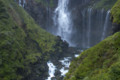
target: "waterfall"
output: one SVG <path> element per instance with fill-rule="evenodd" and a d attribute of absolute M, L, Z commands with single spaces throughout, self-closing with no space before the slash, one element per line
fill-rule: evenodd
<path fill-rule="evenodd" d="M 23 0 L 23 9 L 25 5 L 26 4 L 26 0 Z"/>
<path fill-rule="evenodd" d="M 59 0 L 58 3 L 58 7 L 55 9 L 54 14 L 55 12 L 54 20 L 54 24 L 57 28 L 58 27 L 56 32 L 55 35 L 57 35 L 61 36 L 62 39 L 67 41 L 71 47 L 73 45 L 70 40 L 71 36 L 71 34 L 72 30 L 71 32 L 72 27 L 72 23 L 70 17 L 71 19 L 70 14 L 70 12 L 68 10 L 68 6 L 69 0 Z"/>
<path fill-rule="evenodd" d="M 23 6 L 21 4 L 23 3 L 21 2 L 23 1 L 19 0 L 19 6 Z"/>
<path fill-rule="evenodd" d="M 61 74 L 61 76 L 65 76 L 68 71 L 68 69 L 70 65 L 70 61 L 71 57 L 67 57 L 62 60 L 59 60 L 63 66 L 60 70 Z"/>
<path fill-rule="evenodd" d="M 48 63 L 47 61 L 48 68 L 49 66 L 49 72 L 48 70 L 49 75 L 48 79 L 45 80 L 52 80 L 53 77 L 55 77 L 55 74 L 54 76 L 56 68 L 54 64 L 50 61 Z"/>
<path fill-rule="evenodd" d="M 108 27 L 109 22 L 110 10 L 107 11 L 107 12 L 105 21 L 103 31 L 101 40 L 103 40 L 106 36 L 106 31 Z"/>
<path fill-rule="evenodd" d="M 82 21 L 82 28 L 83 26 L 82 31 L 82 46 L 84 49 L 86 44 L 84 43 L 86 43 L 85 39 L 86 41 L 85 36 L 85 10 L 83 10 L 82 13 L 83 20 Z"/>
<path fill-rule="evenodd" d="M 89 47 L 93 46 L 98 43 L 109 35 L 112 25 L 112 23 L 110 21 L 110 11 L 107 11 L 107 12 L 103 9 L 99 10 L 95 10 L 91 8 L 86 8 L 81 11 L 81 15 L 79 16 L 83 16 L 79 18 L 81 19 L 80 21 L 82 22 L 79 22 L 79 28 L 80 26 L 79 30 L 76 31 L 76 35 L 79 34 L 78 38 L 75 39 L 80 42 L 76 42 L 79 43 L 80 48 L 82 49 L 91 48 Z M 109 25 L 109 29 L 108 27 Z"/>
<path fill-rule="evenodd" d="M 22 6 L 24 9 L 25 3 L 26 5 L 26 0 L 19 0 L 19 6 Z"/>
<path fill-rule="evenodd" d="M 87 32 L 88 41 L 87 48 L 91 47 L 90 46 L 90 42 L 91 34 L 91 22 L 92 18 L 91 20 L 92 14 L 92 8 L 88 8 L 88 34 Z"/>
<path fill-rule="evenodd" d="M 71 45 L 75 47 L 76 47 L 77 44 L 77 48 L 78 47 L 82 49 L 90 48 L 91 47 L 95 45 L 108 36 L 111 28 L 112 26 L 112 25 L 109 19 L 110 11 L 107 12 L 103 9 L 95 10 L 97 9 L 89 8 L 84 8 L 83 10 L 76 12 L 73 11 L 73 12 L 68 11 L 68 6 L 69 0 L 59 0 L 58 6 L 57 7 L 54 12 L 55 13 L 54 18 L 54 24 L 57 29 L 55 31 L 54 29 L 56 28 L 53 29 L 55 33 L 55 35 L 57 35 L 61 36 L 62 39 L 67 41 L 70 45 L 71 47 Z M 72 21 L 70 18 L 71 18 L 71 15 L 72 13 L 78 16 L 75 16 L 75 19 L 73 15 L 72 17 L 73 17 L 74 24 Z M 84 0 L 86 1 L 82 1 L 83 3 L 87 3 L 91 0 Z M 73 23 L 74 25 L 74 26 L 73 28 Z M 109 25 L 109 30 L 108 28 Z"/>

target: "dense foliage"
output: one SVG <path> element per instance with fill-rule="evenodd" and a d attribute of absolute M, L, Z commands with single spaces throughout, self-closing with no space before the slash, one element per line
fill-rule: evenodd
<path fill-rule="evenodd" d="M 50 7 L 54 7 L 55 6 L 54 1 L 55 0 L 34 0 L 38 3 L 40 3 L 45 6 Z"/>
<path fill-rule="evenodd" d="M 0 80 L 19 80 L 27 76 L 32 73 L 30 68 L 31 68 L 30 66 L 36 62 L 37 62 L 41 63 L 40 67 L 40 71 L 41 70 L 45 69 L 43 65 L 42 64 L 43 62 L 48 60 L 50 53 L 54 52 L 55 50 L 54 46 L 56 45 L 56 40 L 57 38 L 47 32 L 38 26 L 30 16 L 25 12 L 23 8 L 19 6 L 12 0 L 0 0 Z M 38 73 L 38 75 L 42 75 L 44 73 L 40 72 L 42 73 Z"/>
<path fill-rule="evenodd" d="M 101 42 L 97 45 L 87 50 L 80 54 L 80 56 L 73 61 L 70 67 L 69 73 L 67 75 L 65 79 L 66 80 L 119 80 L 120 78 L 120 62 L 119 64 L 120 60 L 120 32 L 119 32 L 115 34 L 114 35 L 109 37 Z"/>
<path fill-rule="evenodd" d="M 111 11 L 111 13 L 113 18 L 113 22 L 119 24 L 120 24 L 120 0 L 117 1 L 117 2 L 113 7 Z"/>

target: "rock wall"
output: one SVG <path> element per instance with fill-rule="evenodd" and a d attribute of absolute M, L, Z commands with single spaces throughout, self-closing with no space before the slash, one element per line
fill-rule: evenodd
<path fill-rule="evenodd" d="M 71 13 L 71 19 L 73 23 L 72 30 L 71 38 L 71 42 L 76 46 L 80 48 L 88 48 L 95 45 L 96 44 L 102 40 L 103 32 L 105 24 L 105 21 L 107 16 L 107 12 L 111 7 L 112 6 L 102 7 L 100 6 L 108 5 L 114 5 L 112 4 L 116 1 L 111 0 L 108 2 L 107 3 L 102 0 L 96 0 L 98 1 L 92 0 L 70 0 L 69 3 L 69 10 Z M 35 20 L 37 24 L 41 25 L 41 27 L 45 29 L 49 32 L 52 33 L 57 33 L 54 31 L 57 31 L 57 27 L 53 25 L 55 24 L 54 23 L 53 18 L 55 14 L 54 13 L 55 8 L 57 7 L 58 1 L 59 0 L 53 0 L 52 4 L 54 4 L 55 5 L 51 6 L 50 0 L 46 0 L 42 2 L 31 0 L 26 3 L 25 9 Z M 111 34 L 112 32 L 111 28 L 112 24 L 111 23 L 110 18 L 109 16 L 109 21 L 107 26 L 108 26 L 105 33 L 105 37 L 104 38 Z M 101 5 L 98 4 L 99 3 L 101 3 Z M 91 12 L 90 14 L 90 10 L 91 8 Z M 100 5 L 99 6 L 98 6 L 96 5 Z M 43 4 L 44 3 L 46 4 Z M 89 20 L 90 19 L 92 20 Z M 88 26 L 89 25 L 91 26 Z"/>

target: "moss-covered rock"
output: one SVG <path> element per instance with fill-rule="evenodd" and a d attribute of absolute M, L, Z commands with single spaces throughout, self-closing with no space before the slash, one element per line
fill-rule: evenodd
<path fill-rule="evenodd" d="M 120 24 L 120 5 L 119 7 L 120 3 L 120 0 L 118 0 L 111 10 L 111 14 L 113 19 L 113 23 L 115 23 Z"/>
<path fill-rule="evenodd" d="M 120 3 L 120 0 L 118 0 L 111 10 L 111 19 L 113 23 L 113 33 L 120 31 L 120 5 L 119 7 Z"/>

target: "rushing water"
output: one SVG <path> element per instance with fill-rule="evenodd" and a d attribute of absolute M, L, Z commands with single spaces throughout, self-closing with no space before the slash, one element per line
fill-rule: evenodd
<path fill-rule="evenodd" d="M 69 57 L 65 57 L 61 60 L 57 61 L 60 62 L 62 67 L 59 69 L 57 68 L 59 67 L 55 67 L 58 65 L 54 65 L 51 61 L 48 61 L 47 64 L 49 69 L 48 73 L 49 75 L 47 79 L 45 80 L 53 80 L 54 77 L 54 80 L 56 80 L 56 78 L 55 73 L 58 69 L 60 73 L 59 77 L 64 77 L 69 70 L 70 65 L 72 58 L 78 57 L 80 55 L 78 54 L 73 55 L 75 56 Z M 83 51 L 82 49 L 81 52 Z M 59 63 L 59 65 L 60 65 L 60 64 Z"/>
<path fill-rule="evenodd" d="M 60 60 L 61 63 L 63 67 L 60 69 L 61 75 L 61 76 L 65 76 L 65 75 L 68 71 L 68 69 L 70 65 L 70 61 L 71 57 L 67 57 L 62 60 Z"/>
<path fill-rule="evenodd" d="M 105 22 L 104 25 L 103 32 L 101 40 L 103 40 L 106 36 L 106 32 L 109 25 L 109 20 L 110 14 L 110 10 L 108 10 L 106 16 Z"/>
<path fill-rule="evenodd" d="M 69 1 L 70 0 L 58 0 L 58 5 L 54 12 L 54 16 L 53 18 L 54 22 L 54 26 L 55 26 L 52 31 L 56 35 L 57 35 L 61 36 L 62 40 L 66 40 L 69 44 L 71 46 L 76 47 L 76 46 L 81 48 L 82 49 L 90 48 L 91 47 L 95 45 L 108 36 L 110 32 L 111 26 L 109 14 L 110 11 L 107 11 L 107 12 L 103 9 L 99 10 L 95 10 L 91 8 L 85 8 L 78 13 L 77 12 L 77 16 L 76 20 L 74 20 L 73 21 L 73 16 L 70 15 L 74 13 L 73 12 L 71 13 L 72 12 L 68 9 Z M 83 0 L 81 1 L 81 5 L 84 4 L 82 5 L 89 3 L 90 0 Z M 75 21 L 80 21 L 80 22 L 76 24 L 76 22 Z M 78 14 L 80 14 L 80 18 L 79 16 Z M 109 25 L 109 30 L 108 28 Z"/>
<path fill-rule="evenodd" d="M 77 30 L 76 31 L 75 35 L 79 34 L 79 36 L 78 36 L 73 40 L 76 40 L 76 44 L 82 48 L 89 48 L 93 46 L 98 43 L 104 39 L 109 35 L 110 35 L 110 32 L 112 25 L 110 21 L 110 10 L 106 11 L 103 9 L 99 10 L 95 10 L 91 8 L 85 8 L 87 9 L 83 9 L 81 12 L 82 17 L 81 18 L 81 22 L 79 22 L 80 26 L 81 27 Z"/>
<path fill-rule="evenodd" d="M 19 2 L 19 6 L 22 6 L 24 8 L 26 1 L 27 0 L 19 0 L 18 4 Z"/>
<path fill-rule="evenodd" d="M 69 0 L 59 0 L 58 3 L 58 7 L 55 9 L 54 14 L 55 12 L 54 19 L 54 26 L 58 27 L 57 30 L 58 31 L 54 34 L 57 35 L 61 36 L 62 39 L 67 41 L 72 47 L 73 43 L 72 45 L 71 40 L 72 26 L 72 22 L 70 18 L 71 18 L 70 15 L 70 11 L 69 13 L 68 6 Z"/>
<path fill-rule="evenodd" d="M 56 68 L 54 64 L 50 61 L 48 63 L 47 61 L 48 68 L 49 66 L 49 72 L 48 70 L 49 75 L 48 79 L 45 80 L 50 80 L 54 77 L 56 76 L 54 75 L 55 73 Z"/>
<path fill-rule="evenodd" d="M 92 8 L 88 8 L 88 34 L 87 32 L 88 41 L 87 48 L 91 47 L 90 46 L 90 42 L 91 34 L 91 24 L 92 12 Z"/>

